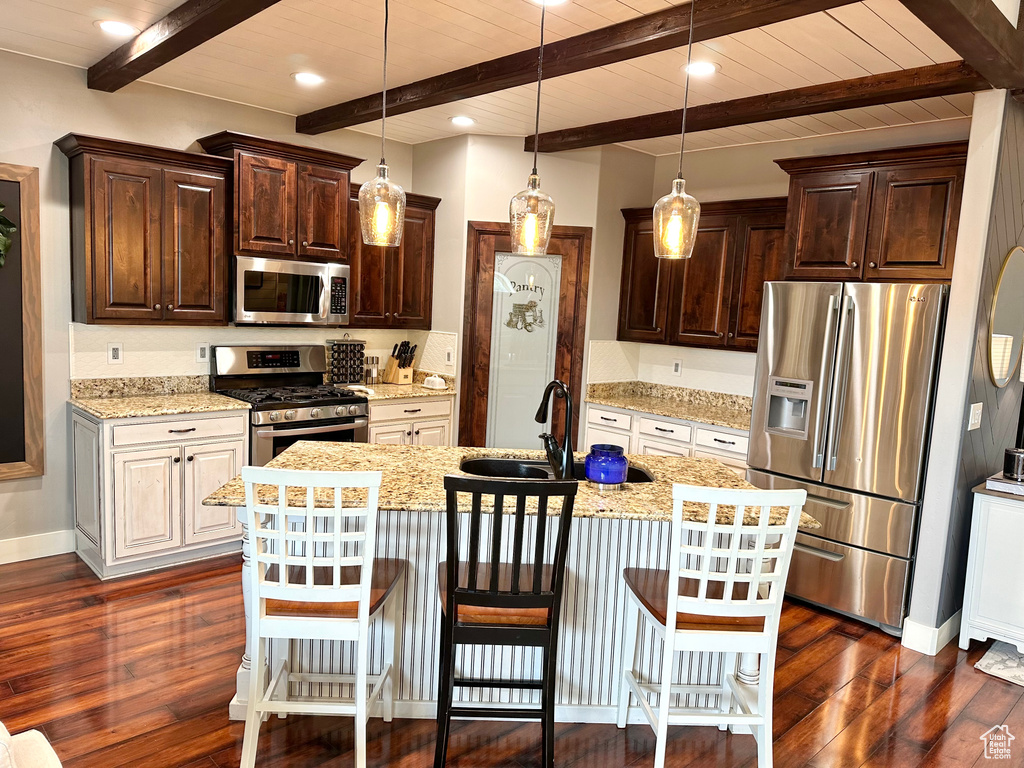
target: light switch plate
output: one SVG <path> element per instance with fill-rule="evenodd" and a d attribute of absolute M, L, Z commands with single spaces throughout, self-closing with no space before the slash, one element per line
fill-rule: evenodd
<path fill-rule="evenodd" d="M 673 375 L 677 376 L 681 376 L 682 372 L 682 360 L 672 360 L 672 371 Z"/>
<path fill-rule="evenodd" d="M 968 429 L 970 431 L 980 428 L 983 410 L 983 403 L 975 403 L 971 405 Z"/>
<path fill-rule="evenodd" d="M 122 342 L 109 342 L 107 345 L 107 365 L 119 365 L 123 364 L 124 351 Z"/>
<path fill-rule="evenodd" d="M 208 363 L 210 358 L 210 343 L 197 343 L 196 348 L 195 361 L 198 363 Z"/>

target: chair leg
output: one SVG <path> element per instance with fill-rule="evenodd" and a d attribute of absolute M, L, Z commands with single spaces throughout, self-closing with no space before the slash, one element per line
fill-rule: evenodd
<path fill-rule="evenodd" d="M 249 698 L 247 704 L 247 709 L 240 763 L 240 768 L 254 768 L 260 727 L 262 720 L 262 712 L 257 710 L 257 704 L 263 699 L 264 693 L 263 679 L 265 675 L 266 663 L 266 640 L 262 637 L 258 637 L 250 671 Z"/>
<path fill-rule="evenodd" d="M 544 648 L 544 666 L 542 700 L 542 768 L 554 768 L 554 760 L 555 700 L 557 647 L 553 638 L 552 645 Z"/>
<path fill-rule="evenodd" d="M 355 768 L 366 768 L 366 734 L 368 715 L 368 694 L 367 689 L 368 661 L 368 642 L 359 641 L 356 645 L 356 667 L 354 700 L 355 700 L 354 744 L 355 750 Z M 361 633 L 364 637 L 366 633 Z"/>
<path fill-rule="evenodd" d="M 758 689 L 758 708 L 764 719 L 764 724 L 753 729 L 757 743 L 758 759 L 758 768 L 773 768 L 773 700 L 775 655 L 773 651 L 761 657 L 761 673 Z"/>
<path fill-rule="evenodd" d="M 655 768 L 664 768 L 666 759 L 667 745 L 667 735 L 671 697 L 671 688 L 675 665 L 675 658 L 676 654 L 669 634 L 672 630 L 666 629 L 666 641 L 663 653 L 663 661 L 659 697 L 659 710 L 656 734 L 656 750 L 654 764 Z"/>
<path fill-rule="evenodd" d="M 737 657 L 736 653 L 723 653 L 722 666 L 720 681 L 724 689 L 721 695 L 720 706 L 721 712 L 726 715 L 731 714 L 733 697 L 732 690 L 728 684 L 728 678 L 735 675 L 736 671 Z M 728 729 L 728 724 L 724 722 L 718 725 L 719 730 L 724 731 Z"/>
<path fill-rule="evenodd" d="M 439 672 L 438 684 L 437 729 L 434 764 L 435 768 L 444 768 L 445 764 L 450 731 L 450 710 L 452 701 L 454 669 L 454 654 L 453 629 L 447 615 L 442 620 L 442 629 L 439 656 L 441 665 Z"/>
<path fill-rule="evenodd" d="M 620 667 L 618 678 L 618 707 L 616 724 L 618 728 L 626 728 L 631 692 L 625 680 L 626 672 L 632 670 L 634 665 L 638 632 L 642 616 L 640 610 L 631 597 L 627 595 L 625 602 L 624 624 L 625 634 L 621 650 Z"/>
<path fill-rule="evenodd" d="M 398 672 L 398 638 L 400 630 L 398 626 L 398 619 L 401 615 L 400 606 L 402 602 L 402 585 L 397 585 L 384 610 L 383 632 L 384 636 L 384 668 L 381 673 L 387 672 L 387 677 L 382 688 L 383 706 L 384 704 L 383 718 L 385 722 L 392 722 L 394 714 L 394 700 L 395 676 Z"/>

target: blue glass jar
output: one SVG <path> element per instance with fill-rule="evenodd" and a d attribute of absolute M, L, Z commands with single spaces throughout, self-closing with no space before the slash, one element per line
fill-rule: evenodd
<path fill-rule="evenodd" d="M 610 444 L 594 444 L 585 459 L 585 475 L 587 480 L 604 485 L 617 485 L 625 482 L 628 468 L 628 461 L 624 455 L 623 448 Z"/>

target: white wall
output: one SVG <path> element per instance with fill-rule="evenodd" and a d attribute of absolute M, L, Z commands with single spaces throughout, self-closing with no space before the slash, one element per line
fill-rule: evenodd
<path fill-rule="evenodd" d="M 70 262 L 67 160 L 51 143 L 70 131 L 181 149 L 194 148 L 196 138 L 227 129 L 313 146 L 375 160 L 379 149 L 376 138 L 348 130 L 314 137 L 293 134 L 293 117 L 137 82 L 114 95 L 86 89 L 86 71 L 0 51 L 0 70 L 4 75 L 4 119 L 0 137 L 0 161 L 41 168 L 41 243 L 43 286 L 43 379 L 46 438 L 46 471 L 44 477 L 0 483 L 0 541 L 71 529 L 72 518 L 68 480 L 65 401 L 69 393 Z M 391 142 L 387 156 L 395 180 L 412 189 L 412 150 L 410 146 Z M 14 558 L 20 550 L 33 551 L 39 540 L 6 541 L 0 549 L 0 557 Z M 184 339 L 208 340 L 212 333 L 198 329 L 192 332 L 168 329 L 167 338 Z M 372 161 L 354 169 L 353 180 L 361 181 L 371 177 L 375 169 Z M 84 329 L 86 335 L 106 333 L 105 329 Z M 162 336 L 152 335 L 158 350 L 162 348 Z M 116 332 L 127 338 L 128 330 Z"/>

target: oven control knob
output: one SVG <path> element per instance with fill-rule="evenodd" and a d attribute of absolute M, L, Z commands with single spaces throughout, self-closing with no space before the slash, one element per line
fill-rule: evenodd
<path fill-rule="evenodd" d="M 276 411 L 269 414 L 269 420 L 273 422 L 279 421 L 281 417 L 281 413 Z"/>
<path fill-rule="evenodd" d="M 344 416 L 347 412 L 347 408 L 344 406 L 338 406 L 335 411 L 336 416 Z"/>
<path fill-rule="evenodd" d="M 348 413 L 351 415 L 358 415 L 360 410 L 359 406 L 353 405 L 348 407 Z"/>
<path fill-rule="evenodd" d="M 321 408 L 313 408 L 310 412 L 310 417 L 314 419 L 320 418 L 321 414 Z"/>
<path fill-rule="evenodd" d="M 287 420 L 295 420 L 297 413 L 295 410 L 289 410 L 285 412 L 284 417 Z"/>

